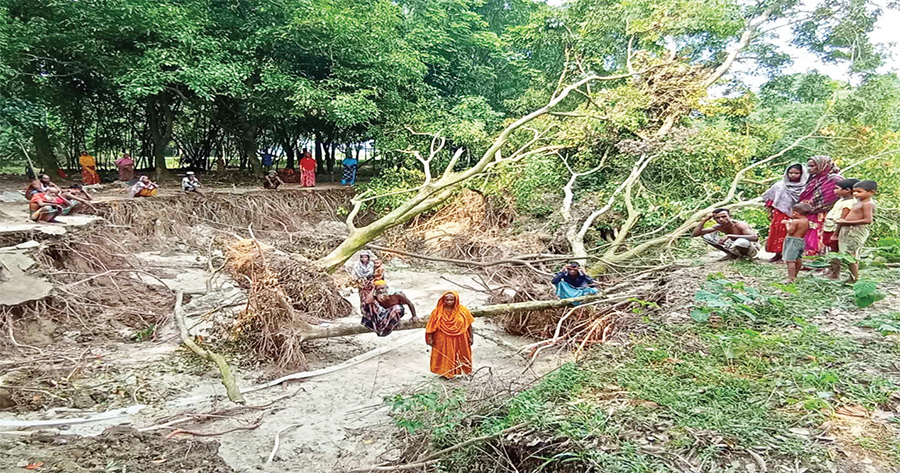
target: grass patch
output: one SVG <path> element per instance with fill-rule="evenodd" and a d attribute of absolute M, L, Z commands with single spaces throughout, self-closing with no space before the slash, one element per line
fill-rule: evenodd
<path fill-rule="evenodd" d="M 895 377 L 900 346 L 880 337 L 857 339 L 823 331 L 810 321 L 831 309 L 856 312 L 854 289 L 837 282 L 807 276 L 790 285 L 781 284 L 784 267 L 735 261 L 724 274 L 711 274 L 694 304 L 708 308 L 712 317 L 703 322 L 673 324 L 646 316 L 648 326 L 626 346 L 596 346 L 582 362 L 565 365 L 532 388 L 497 403 L 467 402 L 463 391 L 444 398 L 466 414 L 453 414 L 446 427 L 431 433 L 433 421 L 421 420 L 419 433 L 437 449 L 529 421 L 532 431 L 458 451 L 441 462 L 441 471 L 559 471 L 650 472 L 727 469 L 735 461 L 750 462 L 747 449 L 761 454 L 771 471 L 793 471 L 799 465 L 811 472 L 839 471 L 847 471 L 834 446 L 863 453 L 889 468 L 900 467 L 900 423 L 876 423 L 863 416 L 854 429 L 836 431 L 829 426 L 840 424 L 844 412 L 898 411 L 900 388 Z M 900 332 L 900 312 L 868 316 L 858 324 L 886 333 Z M 890 287 L 896 279 L 896 272 L 875 268 L 864 275 Z M 410 413 L 429 412 L 430 406 L 420 403 L 394 412 L 400 426 Z"/>

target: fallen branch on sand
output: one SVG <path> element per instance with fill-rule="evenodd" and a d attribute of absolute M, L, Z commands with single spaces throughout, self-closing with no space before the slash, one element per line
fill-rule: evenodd
<path fill-rule="evenodd" d="M 473 438 L 431 454 L 412 463 L 397 465 L 373 467 L 361 469 L 350 470 L 350 473 L 362 473 L 375 472 L 398 471 L 417 469 L 426 467 L 438 461 L 443 456 L 451 452 L 470 445 L 502 436 L 528 426 L 530 422 L 525 422 L 513 426 L 493 434 Z"/>
<path fill-rule="evenodd" d="M 209 437 L 218 436 L 237 431 L 246 430 L 253 430 L 261 426 L 260 417 L 254 423 L 244 426 L 240 426 L 220 432 L 206 432 L 190 430 L 177 429 L 167 435 L 166 438 L 170 439 L 179 434 L 186 434 L 194 436 Z"/>
<path fill-rule="evenodd" d="M 62 425 L 74 425 L 102 421 L 106 421 L 135 414 L 145 407 L 145 405 L 135 405 L 125 408 L 121 408 L 101 413 L 88 417 L 63 419 L 33 420 L 26 421 L 20 420 L 6 420 L 0 419 L 0 430 L 11 428 L 15 429 L 37 427 L 46 427 Z"/>
<path fill-rule="evenodd" d="M 280 446 L 280 437 L 282 433 L 289 429 L 297 427 L 304 424 L 292 424 L 287 426 L 276 432 L 274 441 L 274 445 L 272 450 L 265 463 L 271 463 L 274 459 Z"/>
<path fill-rule="evenodd" d="M 224 358 L 220 355 L 200 347 L 194 342 L 189 333 L 185 321 L 182 307 L 183 297 L 183 292 L 179 291 L 176 296 L 176 300 L 174 312 L 174 316 L 180 332 L 183 343 L 189 347 L 193 352 L 202 358 L 215 363 L 217 366 L 222 376 L 222 383 L 225 387 L 229 398 L 232 402 L 243 404 L 246 402 L 242 396 L 230 367 Z"/>
<path fill-rule="evenodd" d="M 411 334 L 406 337 L 395 340 L 390 344 L 370 351 L 352 358 L 337 365 L 322 369 L 311 371 L 296 373 L 282 377 L 262 385 L 257 386 L 241 391 L 245 394 L 262 390 L 276 386 L 288 381 L 305 379 L 330 373 L 354 366 L 375 357 L 410 343 L 419 338 L 419 334 Z"/>

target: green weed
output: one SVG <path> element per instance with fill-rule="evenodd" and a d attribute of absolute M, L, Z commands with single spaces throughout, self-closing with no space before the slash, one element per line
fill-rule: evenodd
<path fill-rule="evenodd" d="M 900 312 L 894 312 L 894 313 L 874 315 L 861 320 L 857 325 L 863 327 L 871 328 L 883 335 L 900 334 Z"/>

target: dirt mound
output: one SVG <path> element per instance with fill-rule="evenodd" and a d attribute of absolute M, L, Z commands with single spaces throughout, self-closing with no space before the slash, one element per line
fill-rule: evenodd
<path fill-rule="evenodd" d="M 198 473 L 230 473 L 234 471 L 218 454 L 219 443 L 214 441 L 191 439 L 167 439 L 159 433 L 142 433 L 130 427 L 110 427 L 97 437 L 85 437 L 45 434 L 37 434 L 28 438 L 10 438 L 0 437 L 0 471 L 26 471 L 27 466 L 36 471 L 55 473 L 91 473 L 113 471 L 125 471 L 147 473 L 169 473 L 179 471 L 188 471 Z"/>
<path fill-rule="evenodd" d="M 263 246 L 254 240 L 240 239 L 229 245 L 227 268 L 237 282 L 248 291 L 248 306 L 226 330 L 232 339 L 249 344 L 252 350 L 259 358 L 271 362 L 284 369 L 303 368 L 307 363 L 300 349 L 304 330 L 310 324 L 317 324 L 320 319 L 333 319 L 350 315 L 353 306 L 339 294 L 337 286 L 329 275 L 309 261 L 302 260 Z"/>

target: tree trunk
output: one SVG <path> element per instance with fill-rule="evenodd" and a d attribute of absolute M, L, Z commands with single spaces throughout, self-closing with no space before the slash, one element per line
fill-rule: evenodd
<path fill-rule="evenodd" d="M 52 176 L 56 174 L 59 169 L 58 161 L 53 151 L 52 144 L 49 137 L 49 132 L 47 128 L 36 124 L 33 128 L 33 139 L 37 161 L 44 171 Z"/>
<path fill-rule="evenodd" d="M 295 149 L 292 142 L 292 139 L 286 135 L 285 139 L 282 140 L 282 146 L 284 150 L 286 157 L 286 161 L 285 168 L 295 168 Z"/>
<path fill-rule="evenodd" d="M 626 300 L 634 296 L 630 293 L 609 297 L 603 294 L 592 295 L 566 299 L 521 302 L 517 303 L 491 305 L 482 307 L 471 307 L 469 312 L 475 317 L 493 316 L 506 313 L 544 310 L 571 306 L 575 303 L 607 300 L 612 303 Z M 304 341 L 316 339 L 328 338 L 370 333 L 371 329 L 360 324 L 337 324 L 326 326 L 316 326 L 303 322 L 300 327 Z M 404 321 L 403 325 L 394 331 L 424 328 L 427 322 L 427 318 L 420 318 L 416 322 Z"/>
<path fill-rule="evenodd" d="M 325 144 L 326 159 L 326 163 L 327 173 L 333 176 L 334 169 L 335 165 L 335 150 L 336 144 L 330 141 Z"/>
<path fill-rule="evenodd" d="M 241 148 L 242 152 L 250 166 L 254 176 L 260 178 L 263 176 L 264 172 L 262 165 L 257 154 L 256 133 L 257 135 L 257 125 L 253 123 L 248 115 L 247 107 L 245 101 L 239 101 L 238 106 L 239 124 L 241 135 Z"/>
<path fill-rule="evenodd" d="M 315 159 L 317 163 L 317 168 L 316 173 L 318 174 L 322 173 L 324 169 L 324 165 L 322 145 L 322 139 L 320 133 L 316 131 L 314 141 L 315 139 L 314 145 L 315 149 L 314 154 Z"/>
<path fill-rule="evenodd" d="M 165 149 L 171 140 L 174 117 L 174 111 L 171 106 L 170 100 L 167 93 L 163 92 L 151 98 L 148 104 L 148 118 L 152 143 L 152 148 L 153 164 L 155 168 L 155 177 L 158 180 L 168 177 L 170 174 L 167 169 L 165 157 Z"/>

